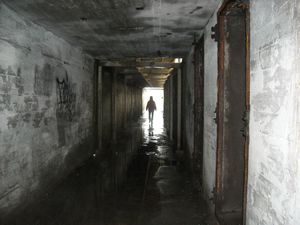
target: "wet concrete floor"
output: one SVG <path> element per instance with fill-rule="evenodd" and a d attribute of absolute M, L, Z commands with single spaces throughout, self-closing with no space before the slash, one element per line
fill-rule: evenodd
<path fill-rule="evenodd" d="M 192 184 L 191 180 L 180 159 L 175 157 L 174 149 L 168 140 L 161 123 L 154 128 L 148 127 L 148 119 L 144 119 L 142 124 L 144 131 L 144 141 L 142 145 L 133 157 L 126 173 L 126 177 L 123 184 L 113 187 L 108 191 L 104 191 L 101 187 L 101 180 L 98 179 L 99 160 L 96 158 L 90 160 L 83 166 L 77 169 L 50 193 L 45 195 L 43 199 L 29 206 L 24 210 L 14 215 L 7 223 L 9 225 L 205 225 L 208 216 L 207 212 L 207 208 L 199 193 L 193 190 Z"/>

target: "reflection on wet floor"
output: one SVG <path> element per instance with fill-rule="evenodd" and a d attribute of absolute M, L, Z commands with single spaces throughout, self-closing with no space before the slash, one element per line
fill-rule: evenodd
<path fill-rule="evenodd" d="M 139 150 L 130 157 L 130 162 L 124 174 L 123 184 L 117 187 L 112 187 L 108 190 L 103 189 L 103 180 L 99 179 L 101 167 L 98 159 L 92 159 L 68 177 L 50 194 L 45 195 L 43 199 L 14 216 L 7 224 L 12 225 L 111 225 L 198 225 L 206 224 L 204 221 L 207 216 L 207 210 L 203 200 L 199 197 L 199 193 L 193 191 L 192 183 L 188 174 L 184 169 L 180 160 L 175 158 L 172 146 L 168 141 L 163 128 L 163 123 L 157 122 L 152 125 L 150 136 L 147 118 L 142 118 L 142 124 L 144 135 L 143 142 Z"/>

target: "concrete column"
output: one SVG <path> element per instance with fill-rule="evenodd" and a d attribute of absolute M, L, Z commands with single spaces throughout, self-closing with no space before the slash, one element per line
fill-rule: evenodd
<path fill-rule="evenodd" d="M 170 112 L 169 127 L 169 131 L 170 139 L 172 142 L 173 138 L 173 112 L 174 114 L 173 109 L 173 77 L 170 77 L 169 90 L 169 98 L 170 106 L 169 106 Z"/>
<path fill-rule="evenodd" d="M 116 85 L 117 79 L 117 69 L 114 69 L 112 83 L 112 94 L 111 103 L 112 111 L 111 109 L 112 115 L 111 114 L 112 120 L 112 138 L 114 144 L 116 141 L 117 135 L 116 128 L 117 130 L 117 125 L 116 104 L 116 95 L 117 83 Z"/>
<path fill-rule="evenodd" d="M 98 142 L 99 135 L 98 126 L 98 114 L 99 110 L 98 101 L 99 97 L 98 88 L 98 82 L 99 76 L 98 78 L 99 64 L 99 60 L 96 59 L 94 62 L 94 66 L 93 83 L 93 134 L 93 143 L 94 153 L 97 153 L 99 149 Z"/>
<path fill-rule="evenodd" d="M 103 116 L 102 109 L 102 68 L 100 65 L 98 68 L 98 151 L 102 151 L 102 120 Z"/>
<path fill-rule="evenodd" d="M 182 71 L 180 67 L 177 71 L 177 149 L 180 150 L 181 146 L 181 121 L 182 97 Z"/>
<path fill-rule="evenodd" d="M 124 126 L 127 127 L 128 113 L 128 90 L 127 83 L 128 77 L 125 77 L 124 82 L 125 88 L 124 86 L 125 90 L 125 111 L 124 109 L 125 115 L 125 122 Z"/>

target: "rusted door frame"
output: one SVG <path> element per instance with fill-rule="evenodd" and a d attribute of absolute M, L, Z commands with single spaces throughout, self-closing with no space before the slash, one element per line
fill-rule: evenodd
<path fill-rule="evenodd" d="M 218 43 L 218 78 L 217 85 L 218 89 L 217 104 L 216 112 L 217 132 L 217 141 L 216 164 L 216 177 L 215 198 L 217 202 L 220 194 L 222 190 L 222 157 L 223 141 L 222 140 L 224 129 L 223 127 L 224 123 L 223 119 L 224 117 L 222 108 L 224 107 L 224 74 L 225 70 L 224 66 L 225 56 L 225 23 L 226 13 L 234 7 L 240 7 L 244 9 L 246 13 L 246 17 L 245 21 L 246 25 L 246 69 L 245 73 L 246 79 L 246 100 L 245 98 L 246 106 L 246 115 L 245 120 L 249 121 L 250 103 L 250 31 L 249 20 L 250 16 L 249 9 L 249 2 L 246 0 L 225 0 L 225 1 L 218 11 L 217 37 Z M 243 224 L 246 224 L 245 220 L 246 216 L 247 197 L 248 175 L 248 171 L 249 133 L 249 128 L 247 125 L 245 133 L 246 133 L 244 151 L 244 173 L 243 216 Z M 215 212 L 217 217 L 218 207 L 216 203 L 216 208 Z"/>
<path fill-rule="evenodd" d="M 244 154 L 244 193 L 243 212 L 243 224 L 246 224 L 246 220 L 247 200 L 248 180 L 249 150 L 249 132 L 250 112 L 250 17 L 249 4 L 247 5 L 246 14 L 246 65 L 246 105 L 247 117 L 246 119 L 248 123 L 248 125 L 246 128 L 246 136 Z"/>

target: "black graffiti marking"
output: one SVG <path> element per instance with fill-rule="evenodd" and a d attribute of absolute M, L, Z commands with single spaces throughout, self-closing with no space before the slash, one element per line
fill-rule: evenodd
<path fill-rule="evenodd" d="M 76 95 L 75 88 L 75 84 L 72 85 L 69 80 L 68 75 L 66 72 L 65 79 L 61 80 L 58 78 L 56 79 L 57 83 L 57 112 L 59 117 L 72 121 L 75 113 Z"/>

